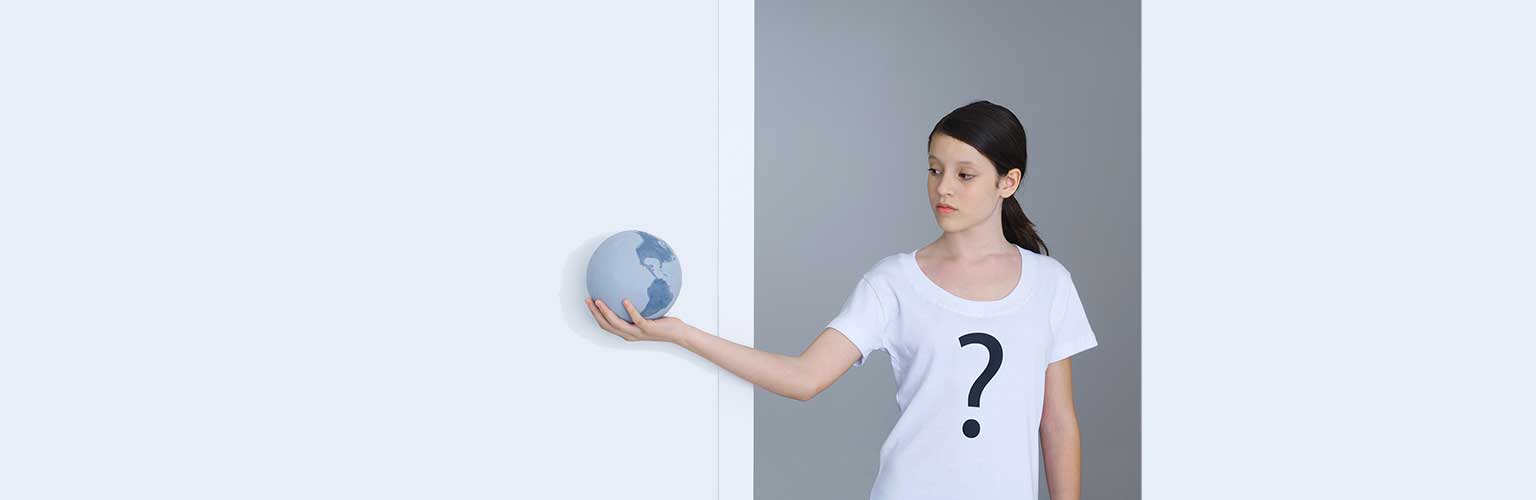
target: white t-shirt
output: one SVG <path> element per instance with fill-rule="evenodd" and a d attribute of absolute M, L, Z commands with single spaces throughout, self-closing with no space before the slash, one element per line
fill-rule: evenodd
<path fill-rule="evenodd" d="M 994 301 L 973 301 L 953 295 L 929 279 L 916 263 L 916 250 L 884 257 L 862 276 L 840 312 L 828 325 L 846 336 L 864 354 L 853 366 L 861 366 L 873 350 L 884 349 L 890 356 L 897 385 L 898 421 L 880 449 L 880 467 L 870 495 L 871 500 L 1037 499 L 1040 432 L 1046 365 L 1098 345 L 1069 272 L 1056 260 L 1016 246 L 1022 257 L 1020 282 L 1005 298 Z M 993 372 L 972 407 L 971 394 L 985 370 Z"/>

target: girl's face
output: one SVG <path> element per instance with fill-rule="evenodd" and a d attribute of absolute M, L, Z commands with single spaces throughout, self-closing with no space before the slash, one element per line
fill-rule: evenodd
<path fill-rule="evenodd" d="M 995 166 L 985 156 L 968 144 L 943 134 L 935 134 L 929 145 L 929 164 L 927 185 L 930 207 L 942 229 L 947 232 L 964 230 L 996 217 L 1000 227 L 1001 201 L 1015 192 L 1020 174 L 1020 169 L 1010 169 L 1007 176 L 999 178 Z M 941 204 L 953 207 L 953 211 L 942 209 Z"/>

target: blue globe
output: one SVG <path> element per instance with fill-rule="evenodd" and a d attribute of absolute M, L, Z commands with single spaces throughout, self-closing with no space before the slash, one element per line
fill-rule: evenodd
<path fill-rule="evenodd" d="M 626 297 L 644 319 L 654 319 L 664 316 L 677 300 L 682 284 L 682 274 L 679 260 L 666 242 L 644 231 L 628 230 L 611 235 L 599 245 L 589 259 L 586 276 L 588 296 L 600 300 L 621 319 L 633 323 L 622 302 Z"/>

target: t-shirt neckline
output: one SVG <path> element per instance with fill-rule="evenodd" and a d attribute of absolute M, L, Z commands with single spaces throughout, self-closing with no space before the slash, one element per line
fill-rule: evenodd
<path fill-rule="evenodd" d="M 966 299 L 949 292 L 927 277 L 918 264 L 916 254 L 922 247 L 915 248 L 902 259 L 906 271 L 918 292 L 942 306 L 960 313 L 976 316 L 990 316 L 1009 311 L 1023 304 L 1028 298 L 1030 290 L 1030 259 L 1023 253 L 1028 251 L 1015 244 L 1014 246 L 1020 253 L 1020 271 L 1018 281 L 1008 295 L 1000 299 L 989 301 L 981 301 Z"/>

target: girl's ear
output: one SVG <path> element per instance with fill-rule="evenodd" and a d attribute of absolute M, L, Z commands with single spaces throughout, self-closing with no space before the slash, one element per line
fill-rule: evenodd
<path fill-rule="evenodd" d="M 1006 175 L 1000 179 L 1000 189 L 1010 191 L 1004 196 L 1012 196 L 1016 191 L 1019 184 L 1019 175 L 1015 175 L 1016 172 L 1020 172 L 1020 170 L 1016 168 L 1007 171 Z"/>

